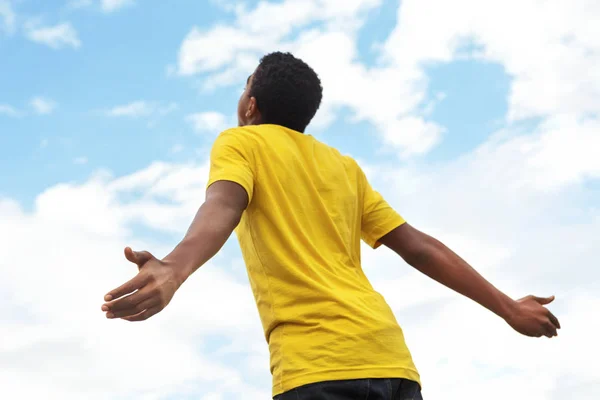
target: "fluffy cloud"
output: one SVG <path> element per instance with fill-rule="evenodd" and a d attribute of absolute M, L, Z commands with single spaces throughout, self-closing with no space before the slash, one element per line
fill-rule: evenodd
<path fill-rule="evenodd" d="M 423 72 L 415 67 L 391 66 L 369 67 L 359 62 L 356 38 L 367 13 L 380 5 L 380 1 L 358 0 L 342 2 L 331 0 L 288 0 L 283 2 L 262 2 L 251 10 L 236 10 L 236 22 L 232 25 L 218 25 L 208 30 L 193 28 L 184 40 L 179 51 L 178 72 L 184 76 L 202 74 L 206 76 L 204 87 L 209 90 L 221 86 L 227 86 L 244 78 L 255 68 L 261 55 L 274 50 L 290 51 L 307 61 L 319 73 L 324 85 L 324 101 L 321 114 L 316 121 L 316 128 L 323 128 L 335 121 L 335 111 L 348 106 L 353 112 L 354 121 L 367 121 L 374 124 L 391 145 L 397 146 L 405 157 L 423 153 L 439 142 L 443 129 L 415 112 L 426 95 Z M 391 138 L 402 129 L 416 126 L 420 127 L 400 139 Z M 279 18 L 264 18 L 265 15 L 277 15 Z M 229 48 L 227 52 L 222 51 L 222 47 Z"/>
<path fill-rule="evenodd" d="M 365 12 L 378 6 L 378 1 L 350 1 L 317 0 L 307 1 L 288 0 L 283 2 L 262 2 L 252 10 L 236 8 L 237 21 L 232 25 L 218 25 L 210 29 L 193 28 L 182 43 L 179 53 L 178 72 L 183 75 L 206 74 L 206 88 L 228 85 L 239 81 L 254 68 L 260 55 L 275 49 L 289 50 L 307 60 L 321 75 L 325 88 L 324 108 L 329 115 L 333 110 L 348 107 L 353 111 L 355 119 L 369 121 L 377 127 L 385 142 L 396 147 L 404 157 L 425 153 L 440 141 L 443 128 L 426 119 L 419 110 L 426 98 L 427 80 L 422 67 L 436 63 L 446 63 L 465 56 L 501 64 L 512 78 L 508 119 L 512 121 L 563 113 L 583 115 L 600 112 L 600 78 L 597 67 L 600 46 L 599 33 L 591 21 L 591 15 L 600 15 L 599 3 L 589 0 L 547 2 L 542 8 L 536 0 L 506 2 L 494 4 L 471 0 L 448 3 L 440 0 L 403 1 L 398 9 L 398 25 L 380 47 L 380 65 L 367 66 L 357 61 L 356 36 Z M 471 43 L 478 50 L 464 53 Z M 278 15 L 278 18 L 264 18 L 265 15 Z M 335 119 L 330 116 L 325 120 L 330 123 Z M 505 28 L 510 19 L 510 29 Z M 223 45 L 228 51 L 220 51 Z"/>
<path fill-rule="evenodd" d="M 137 117 L 150 115 L 152 112 L 152 107 L 147 102 L 143 101 L 136 101 L 125 105 L 116 106 L 107 111 L 107 116 L 120 117 L 124 116 L 133 117 Z"/>
<path fill-rule="evenodd" d="M 75 10 L 94 6 L 98 6 L 101 11 L 107 14 L 112 13 L 127 7 L 134 5 L 137 2 L 134 0 L 70 0 L 67 4 L 67 9 Z"/>
<path fill-rule="evenodd" d="M 600 34 L 597 25 L 592 22 L 600 13 L 600 3 L 592 0 L 560 1 L 512 0 L 500 3 L 471 0 L 462 0 L 451 3 L 439 0 L 405 0 L 398 12 L 398 24 L 384 44 L 384 57 L 396 64 L 404 63 L 414 65 L 436 62 L 449 62 L 461 55 L 466 43 L 475 43 L 477 50 L 472 56 L 482 60 L 500 63 L 513 79 L 509 99 L 510 111 L 508 117 L 513 120 L 552 115 L 556 113 L 600 113 L 600 75 L 596 66 L 599 62 Z"/>
<path fill-rule="evenodd" d="M 50 114 L 54 111 L 57 106 L 56 102 L 54 100 L 39 96 L 35 96 L 37 97 L 32 98 L 30 102 L 31 106 L 37 114 L 42 115 L 46 115 Z"/>
<path fill-rule="evenodd" d="M 178 108 L 177 103 L 170 103 L 166 105 L 160 105 L 156 103 L 141 100 L 139 101 L 135 101 L 127 104 L 116 106 L 110 109 L 106 110 L 105 115 L 112 117 L 130 117 L 135 118 L 153 116 L 163 116 L 172 112 Z"/>
<path fill-rule="evenodd" d="M 247 390 L 251 399 L 268 398 L 268 376 L 264 375 L 262 388 L 249 386 L 242 378 L 240 370 L 223 362 L 227 357 L 212 356 L 211 337 L 224 337 L 224 345 L 240 343 L 231 353 L 251 357 L 260 354 L 267 374 L 268 367 L 264 348 L 257 351 L 258 346 L 241 344 L 262 342 L 260 324 L 252 303 L 250 290 L 221 269 L 208 265 L 203 268 L 201 279 L 191 279 L 170 306 L 171 311 L 143 326 L 106 320 L 99 309 L 104 292 L 135 274 L 135 268 L 123 261 L 120 249 L 126 244 L 148 248 L 162 256 L 168 248 L 148 239 L 131 237 L 131 224 L 138 223 L 158 229 L 166 222 L 179 234 L 192 216 L 203 197 L 206 168 L 155 164 L 135 175 L 114 179 L 102 174 L 81 185 L 57 185 L 38 195 L 33 212 L 24 212 L 14 200 L 0 200 L 0 214 L 3 222 L 0 231 L 4 259 L 0 266 L 0 289 L 7 300 L 2 306 L 4 317 L 0 329 L 3 340 L 0 349 L 2 370 L 0 378 L 4 392 L 24 399 L 42 393 L 44 398 L 117 398 L 163 398 L 168 395 L 183 395 L 188 391 L 217 391 L 238 398 Z M 140 190 L 144 194 L 137 200 L 128 202 L 123 199 Z M 35 252 L 24 258 L 25 247 L 36 248 Z M 160 349 L 148 351 L 160 342 Z M 36 386 L 26 383 L 35 378 Z"/>
<path fill-rule="evenodd" d="M 6 104 L 0 104 L 0 115 L 5 115 L 11 117 L 17 117 L 21 115 L 21 114 L 17 109 L 10 105 Z"/>
<path fill-rule="evenodd" d="M 248 62 L 249 59 L 283 45 L 282 41 L 297 29 L 315 22 L 326 22 L 355 20 L 359 13 L 367 11 L 380 4 L 380 0 L 352 0 L 343 2 L 331 0 L 288 0 L 281 2 L 260 2 L 253 10 L 236 9 L 237 18 L 235 26 L 219 25 L 207 31 L 194 27 L 184 40 L 179 53 L 179 72 L 183 75 L 190 75 L 202 72 L 219 70 L 223 67 L 238 68 L 246 65 L 229 65 Z M 277 15 L 277 18 L 264 18 L 269 15 Z M 229 51 L 221 51 L 226 44 Z"/>
<path fill-rule="evenodd" d="M 74 10 L 89 7 L 93 5 L 94 1 L 95 0 L 71 0 L 67 3 L 66 7 L 69 9 Z"/>
<path fill-rule="evenodd" d="M 219 112 L 210 111 L 208 112 L 203 112 L 191 114 L 186 117 L 186 119 L 193 127 L 196 132 L 204 132 L 216 134 L 226 129 L 236 125 L 230 120 L 232 119 Z"/>
<path fill-rule="evenodd" d="M 87 157 L 81 156 L 82 157 L 78 157 L 73 160 L 73 163 L 77 165 L 83 165 L 88 163 L 88 161 Z"/>
<path fill-rule="evenodd" d="M 0 31 L 4 31 L 5 33 L 10 34 L 14 33 L 16 25 L 16 15 L 13 9 L 9 0 L 0 0 L 0 21 L 2 22 L 0 25 Z"/>
<path fill-rule="evenodd" d="M 61 49 L 65 47 L 70 47 L 76 49 L 81 46 L 81 42 L 75 29 L 70 23 L 62 23 L 52 26 L 42 26 L 36 23 L 31 23 L 26 25 L 26 35 L 29 40 L 46 45 L 54 49 Z"/>
<path fill-rule="evenodd" d="M 104 12 L 108 12 L 108 13 L 116 11 L 125 7 L 133 5 L 135 2 L 135 0 L 102 0 L 101 3 L 101 7 Z"/>
<path fill-rule="evenodd" d="M 37 115 L 48 115 L 54 112 L 54 111 L 58 105 L 54 100 L 45 97 L 39 96 L 35 96 L 29 101 L 29 105 Z M 11 117 L 20 117 L 26 114 L 26 113 L 10 105 L 6 104 L 0 104 L 0 115 L 5 115 Z"/>

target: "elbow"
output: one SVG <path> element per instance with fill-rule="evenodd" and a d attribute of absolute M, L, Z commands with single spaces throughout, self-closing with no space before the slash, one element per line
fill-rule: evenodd
<path fill-rule="evenodd" d="M 416 267 L 427 264 L 431 259 L 432 251 L 431 247 L 427 243 L 413 248 L 408 249 L 405 253 L 401 255 L 405 262 L 414 267 Z"/>

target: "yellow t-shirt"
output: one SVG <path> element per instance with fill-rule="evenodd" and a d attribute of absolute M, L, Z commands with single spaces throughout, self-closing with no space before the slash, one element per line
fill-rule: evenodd
<path fill-rule="evenodd" d="M 246 189 L 250 202 L 236 231 L 270 351 L 270 362 L 273 379 L 273 396 L 306 384 L 331 380 L 371 378 L 403 378 L 419 381 L 419 376 L 405 342 L 403 333 L 385 299 L 373 289 L 361 267 L 360 237 L 373 248 L 378 247 L 380 238 L 405 222 L 369 184 L 362 170 L 355 161 L 312 137 L 277 125 L 259 125 L 226 130 L 216 139 L 211 154 L 211 165 L 208 185 L 223 180 L 236 182 Z"/>

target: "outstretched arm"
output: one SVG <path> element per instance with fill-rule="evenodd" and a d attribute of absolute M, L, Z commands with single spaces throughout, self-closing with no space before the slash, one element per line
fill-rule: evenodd
<path fill-rule="evenodd" d="M 492 285 L 465 261 L 438 240 L 412 227 L 407 222 L 382 237 L 379 241 L 398 254 L 409 264 L 424 274 L 453 290 L 475 301 L 502 318 L 517 331 L 525 335 L 537 337 L 544 336 L 551 337 L 556 336 L 560 325 L 555 316 L 543 306 L 553 301 L 554 297 L 546 298 L 541 298 L 530 296 L 517 301 L 513 300 Z"/>
<path fill-rule="evenodd" d="M 200 208 L 189 228 L 184 238 L 163 261 L 172 265 L 179 267 L 179 278 L 182 283 L 195 271 L 213 257 L 220 250 L 239 223 L 243 212 L 248 204 L 248 194 L 239 184 L 227 181 L 218 181 L 211 185 L 207 190 L 205 202 Z"/>
<path fill-rule="evenodd" d="M 138 266 L 139 272 L 134 278 L 107 294 L 102 309 L 110 319 L 121 318 L 130 321 L 142 321 L 159 312 L 167 306 L 177 290 L 190 275 L 214 256 L 223 246 L 239 222 L 248 202 L 248 195 L 245 189 L 235 183 L 227 181 L 217 181 L 208 188 L 205 201 L 199 210 L 183 240 L 163 260 L 159 260 L 148 252 L 135 252 L 128 248 L 124 251 L 127 259 Z"/>

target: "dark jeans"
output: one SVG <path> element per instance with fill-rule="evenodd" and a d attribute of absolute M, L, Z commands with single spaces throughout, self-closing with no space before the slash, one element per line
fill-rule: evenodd
<path fill-rule="evenodd" d="M 420 386 L 415 382 L 403 379 L 359 379 L 357 380 L 345 380 L 321 382 L 302 386 L 274 397 L 274 400 L 423 400 L 421 393 Z"/>

